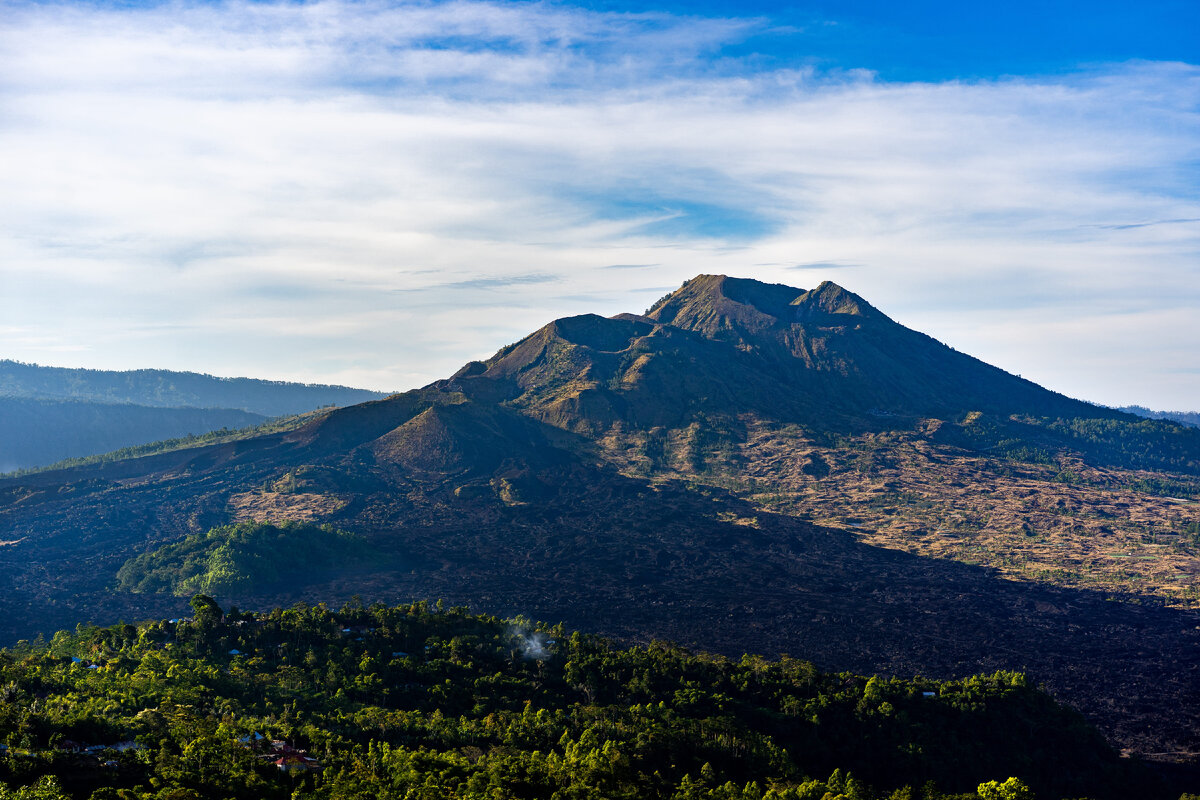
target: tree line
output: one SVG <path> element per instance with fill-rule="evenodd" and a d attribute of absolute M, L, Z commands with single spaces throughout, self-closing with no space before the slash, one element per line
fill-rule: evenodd
<path fill-rule="evenodd" d="M 707 800 L 967 800 L 1162 797 L 1162 791 L 1140 767 L 1120 758 L 1084 720 L 1014 673 L 1002 672 L 950 681 L 888 679 L 819 671 L 810 662 L 747 655 L 737 660 L 689 652 L 665 642 L 627 648 L 602 638 L 520 618 L 508 620 L 422 602 L 392 606 L 352 603 L 338 609 L 303 604 L 262 613 L 223 611 L 209 595 L 192 598 L 193 618 L 60 632 L 49 643 L 24 644 L 0 653 L 0 797 L 97 800 L 467 798 Z"/>

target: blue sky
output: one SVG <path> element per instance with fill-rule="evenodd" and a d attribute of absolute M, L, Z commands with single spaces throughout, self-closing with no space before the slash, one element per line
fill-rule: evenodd
<path fill-rule="evenodd" d="M 1200 3 L 1103 3 L 580 3 L 402 2 L 49 4 L 0 2 L 0 356 L 41 363 L 102 368 L 162 367 L 404 390 L 448 374 L 560 315 L 639 311 L 697 272 L 721 272 L 808 287 L 830 278 L 861 294 L 900 322 L 1049 387 L 1101 403 L 1200 408 L 1200 37 Z"/>
<path fill-rule="evenodd" d="M 758 16 L 771 21 L 771 28 L 751 41 L 731 47 L 731 52 L 754 52 L 778 63 L 809 63 L 827 69 L 869 69 L 887 81 L 931 81 L 1070 72 L 1089 64 L 1107 64 L 1137 59 L 1196 63 L 1200 46 L 1200 5 L 1190 0 L 1152 0 L 1146 3 L 1037 0 L 1007 0 L 1003 2 L 949 2 L 942 0 L 877 1 L 841 0 L 808 3 L 766 2 L 684 2 L 632 3 L 615 0 L 578 4 L 596 10 L 625 11 L 659 10 L 675 14 Z"/>

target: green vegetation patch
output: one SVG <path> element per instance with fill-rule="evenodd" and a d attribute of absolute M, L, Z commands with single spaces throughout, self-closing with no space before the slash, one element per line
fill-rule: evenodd
<path fill-rule="evenodd" d="M 1064 451 L 1075 452 L 1091 464 L 1138 470 L 1165 470 L 1193 476 L 1200 475 L 1200 430 L 1165 420 L 1093 418 L 1052 418 L 1025 416 L 1002 417 L 972 411 L 956 424 L 942 426 L 934 437 L 938 441 L 980 451 L 1010 460 L 1039 464 L 1053 464 L 1056 454 Z M 1173 486 L 1170 491 L 1186 497 L 1196 495 L 1196 488 Z M 1160 493 L 1160 487 L 1148 488 L 1137 487 L 1153 493 Z"/>
<path fill-rule="evenodd" d="M 1200 430 L 1168 421 L 1159 420 L 1075 419 L 1033 420 L 1029 421 L 1067 439 L 1071 448 L 1076 449 L 1090 461 L 1131 469 L 1151 469 L 1177 471 L 1194 475 L 1200 472 Z"/>
<path fill-rule="evenodd" d="M 522 619 L 504 620 L 437 605 L 298 606 L 261 613 L 222 612 L 211 597 L 194 597 L 195 619 L 63 631 L 47 643 L 0 652 L 0 781 L 45 800 L 374 800 L 997 800 L 1120 799 L 1172 800 L 1138 764 L 1119 758 L 1081 718 L 1029 684 L 1022 675 L 1004 672 L 952 681 L 883 679 L 820 671 L 806 661 L 692 654 L 665 642 L 634 648 Z"/>
<path fill-rule="evenodd" d="M 372 550 L 363 537 L 328 526 L 299 523 L 268 524 L 264 523 L 240 523 L 211 529 L 130 559 L 117 572 L 117 589 L 139 593 L 170 593 L 180 597 L 198 593 L 223 595 L 244 594 L 286 581 L 307 581 L 341 567 L 361 565 L 375 560 Z"/>

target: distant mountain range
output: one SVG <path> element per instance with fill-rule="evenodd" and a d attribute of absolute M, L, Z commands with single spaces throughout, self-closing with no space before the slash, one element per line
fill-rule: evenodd
<path fill-rule="evenodd" d="M 220 378 L 195 373 L 158 370 L 111 371 L 49 367 L 0 359 L 0 472 L 51 464 L 65 459 L 82 457 L 165 439 L 197 435 L 224 428 L 242 428 L 259 424 L 269 418 L 302 413 L 326 406 L 343 406 L 383 397 L 382 393 L 344 387 L 236 378 Z"/>
<path fill-rule="evenodd" d="M 1200 412 L 1166 411 L 1157 411 L 1137 405 L 1120 407 L 1118 410 L 1146 418 L 1171 420 L 1192 427 L 1200 427 Z"/>
<path fill-rule="evenodd" d="M 155 407 L 173 407 L 237 409 L 266 417 L 271 417 L 301 413 L 325 406 L 344 406 L 384 397 L 385 393 L 334 385 L 311 384 L 243 378 L 223 378 L 199 373 L 149 369 L 113 371 L 51 367 L 0 359 L 0 397 L 16 397 L 70 400 Z"/>
<path fill-rule="evenodd" d="M 115 451 L 132 446 L 223 429 L 240 429 L 263 423 L 268 417 L 240 410 L 155 407 L 74 400 L 57 400 L 17 397 L 0 397 L 0 473 L 53 464 L 61 461 Z"/>
<path fill-rule="evenodd" d="M 11 590 L 0 599 L 0 635 L 13 638 L 77 623 L 178 613 L 181 601 L 171 595 L 116 591 L 119 570 L 123 587 L 248 586 L 227 599 L 249 608 L 306 600 L 437 598 L 498 614 L 522 613 L 640 641 L 662 637 L 720 652 L 790 653 L 832 669 L 938 676 L 1021 668 L 1090 715 L 1122 745 L 1145 752 L 1200 750 L 1200 617 L 1187 605 L 1200 595 L 1200 562 L 1189 537 L 1200 490 L 1200 430 L 1091 405 L 1041 388 L 899 325 L 860 297 L 830 282 L 809 290 L 721 276 L 699 276 L 640 314 L 563 318 L 423 389 L 324 413 L 292 430 L 126 460 L 0 479 L 0 577 Z M 322 548 L 354 548 L 294 572 L 255 565 L 288 540 L 224 525 L 322 522 L 352 535 L 320 538 Z"/>

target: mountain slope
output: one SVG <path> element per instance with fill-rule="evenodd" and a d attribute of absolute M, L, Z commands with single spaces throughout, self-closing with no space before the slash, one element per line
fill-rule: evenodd
<path fill-rule="evenodd" d="M 648 313 L 651 319 L 732 343 L 741 350 L 758 354 L 779 372 L 781 378 L 802 391 L 817 393 L 825 403 L 845 413 L 938 417 L 975 409 L 999 414 L 1014 413 L 1066 416 L 1102 415 L 1102 410 L 1051 392 L 949 348 L 931 338 L 895 323 L 860 297 L 828 281 L 809 291 L 722 276 L 701 276 L 686 284 Z"/>
<path fill-rule="evenodd" d="M 0 397 L 0 472 L 48 465 L 63 460 L 110 452 L 131 446 L 226 428 L 234 429 L 252 426 L 265 421 L 268 417 L 236 409 L 159 408 L 124 404 L 111 404 L 72 400 Z"/>

